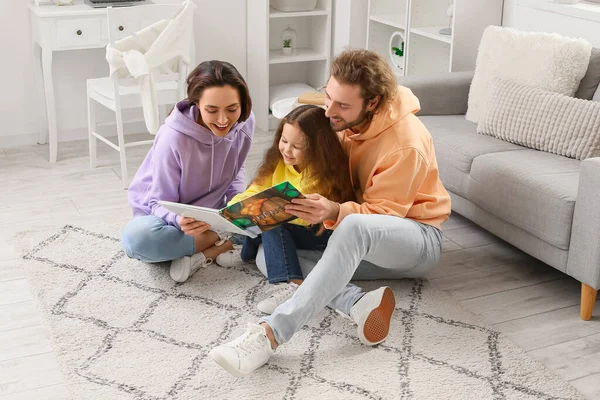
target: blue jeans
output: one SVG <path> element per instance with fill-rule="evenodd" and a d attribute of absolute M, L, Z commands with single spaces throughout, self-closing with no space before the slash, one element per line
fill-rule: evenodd
<path fill-rule="evenodd" d="M 193 237 L 185 234 L 177 228 L 168 224 L 162 219 L 153 215 L 137 216 L 129 222 L 125 227 L 122 233 L 121 243 L 126 254 L 131 258 L 137 259 L 141 261 L 152 263 L 168 261 L 195 254 L 195 243 Z"/>
<path fill-rule="evenodd" d="M 408 219 L 384 215 L 371 215 L 353 214 L 346 217 L 334 231 L 322 256 L 291 298 L 277 308 L 272 315 L 262 318 L 273 330 L 275 338 L 279 344 L 285 343 L 317 313 L 327 306 L 349 314 L 352 306 L 365 293 L 358 287 L 349 283 L 359 268 L 375 268 L 382 279 L 381 271 L 388 272 L 388 277 L 392 279 L 422 277 L 436 265 L 441 254 L 442 244 L 442 234 L 439 229 Z"/>
<path fill-rule="evenodd" d="M 304 279 L 300 265 L 297 250 L 324 250 L 330 237 L 332 232 L 326 229 L 321 235 L 317 236 L 319 226 L 311 227 L 306 227 L 293 224 L 287 223 L 278 227 L 262 233 L 258 238 L 246 238 L 241 252 L 241 258 L 245 261 L 252 261 L 256 259 L 259 247 L 262 243 L 264 253 L 268 279 L 270 283 L 287 282 L 294 279 Z"/>

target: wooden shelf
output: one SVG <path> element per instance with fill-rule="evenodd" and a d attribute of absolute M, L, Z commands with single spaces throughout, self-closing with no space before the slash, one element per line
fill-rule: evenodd
<path fill-rule="evenodd" d="M 406 16 L 403 14 L 386 14 L 384 15 L 374 15 L 370 16 L 370 20 L 373 21 L 403 30 L 406 30 Z"/>
<path fill-rule="evenodd" d="M 309 48 L 295 48 L 295 54 L 289 55 L 283 55 L 282 51 L 281 49 L 269 50 L 269 64 L 278 64 L 291 63 L 313 61 L 319 61 L 328 59 L 328 55 Z"/>
<path fill-rule="evenodd" d="M 309 11 L 291 12 L 285 12 L 277 10 L 271 7 L 269 13 L 269 18 L 285 18 L 300 17 L 321 16 L 325 16 L 329 14 L 329 9 L 320 9 L 318 7 L 313 10 Z"/>
<path fill-rule="evenodd" d="M 452 43 L 452 35 L 443 35 L 439 33 L 440 30 L 448 26 L 434 26 L 432 27 L 421 27 L 417 28 L 415 27 L 410 29 L 410 32 L 414 34 L 430 38 L 439 41 L 450 44 Z"/>

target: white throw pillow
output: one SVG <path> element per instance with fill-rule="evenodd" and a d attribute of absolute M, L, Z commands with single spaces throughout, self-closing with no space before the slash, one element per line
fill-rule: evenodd
<path fill-rule="evenodd" d="M 306 92 L 315 91 L 315 89 L 307 84 L 303 83 L 286 83 L 288 84 L 271 85 L 269 91 L 269 107 L 272 111 L 273 104 L 278 101 L 283 99 L 297 97 Z"/>
<path fill-rule="evenodd" d="M 470 88 L 466 120 L 476 123 L 485 115 L 486 103 L 489 98 L 493 80 L 498 78 L 543 89 L 549 91 L 569 96 L 573 96 L 587 70 L 590 58 L 592 45 L 583 39 L 576 39 L 564 37 L 557 34 L 522 32 L 514 29 L 493 26 L 489 26 L 484 32 L 479 46 L 474 77 Z"/>
<path fill-rule="evenodd" d="M 522 84 L 496 79 L 494 81 L 489 106 L 477 125 L 477 132 L 495 137 L 511 143 L 580 160 L 600 156 L 600 103 L 571 97 Z"/>

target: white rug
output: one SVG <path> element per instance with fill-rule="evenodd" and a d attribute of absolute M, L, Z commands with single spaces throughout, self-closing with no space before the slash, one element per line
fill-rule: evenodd
<path fill-rule="evenodd" d="M 387 282 L 393 289 L 398 303 L 388 341 L 372 349 L 359 344 L 354 325 L 329 310 L 323 311 L 289 343 L 281 347 L 268 364 L 248 378 L 236 379 L 218 367 L 206 354 L 215 344 L 230 339 L 243 331 L 247 322 L 257 320 L 256 303 L 261 299 L 266 283 L 256 268 L 223 268 L 215 265 L 200 271 L 185 284 L 175 284 L 169 277 L 166 265 L 149 265 L 129 259 L 121 251 L 118 239 L 121 225 L 102 225 L 88 221 L 77 227 L 69 226 L 20 234 L 16 239 L 24 249 L 29 282 L 44 314 L 67 385 L 74 399 L 445 399 L 583 399 L 575 390 L 501 335 L 485 326 L 446 295 L 435 290 L 426 282 L 408 280 Z M 366 289 L 381 286 L 380 282 L 361 282 Z"/>

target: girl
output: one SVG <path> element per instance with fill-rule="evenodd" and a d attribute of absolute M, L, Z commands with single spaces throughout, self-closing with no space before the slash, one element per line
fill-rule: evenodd
<path fill-rule="evenodd" d="M 257 173 L 252 183 L 245 192 L 233 198 L 230 203 L 239 201 L 272 186 L 287 180 L 303 193 L 318 193 L 337 202 L 343 202 L 353 199 L 353 192 L 347 168 L 348 160 L 338 137 L 332 129 L 323 109 L 313 105 L 304 105 L 294 109 L 282 120 L 275 135 L 274 141 Z M 262 312 L 269 314 L 279 305 L 292 296 L 303 278 L 296 249 L 324 249 L 331 233 L 320 225 L 312 226 L 306 221 L 298 219 L 265 232 L 255 239 L 246 238 L 241 249 L 237 247 L 218 256 L 216 262 L 223 266 L 237 266 L 253 261 L 257 256 L 259 244 L 263 245 L 269 283 L 278 284 L 272 295 L 258 304 L 257 308 Z"/>
<path fill-rule="evenodd" d="M 219 254 L 232 248 L 232 244 L 225 235 L 212 231 L 206 223 L 188 218 L 182 218 L 159 205 L 158 201 L 163 200 L 213 208 L 220 208 L 245 188 L 244 163 L 251 146 L 255 123 L 249 91 L 245 81 L 233 65 L 222 61 L 206 61 L 197 66 L 187 79 L 187 98 L 176 105 L 159 130 L 151 148 L 129 187 L 128 194 L 134 217 L 122 231 L 122 247 L 129 257 L 152 263 L 156 262 L 171 261 L 170 274 L 175 281 L 184 282 L 203 265 L 210 264 Z"/>

